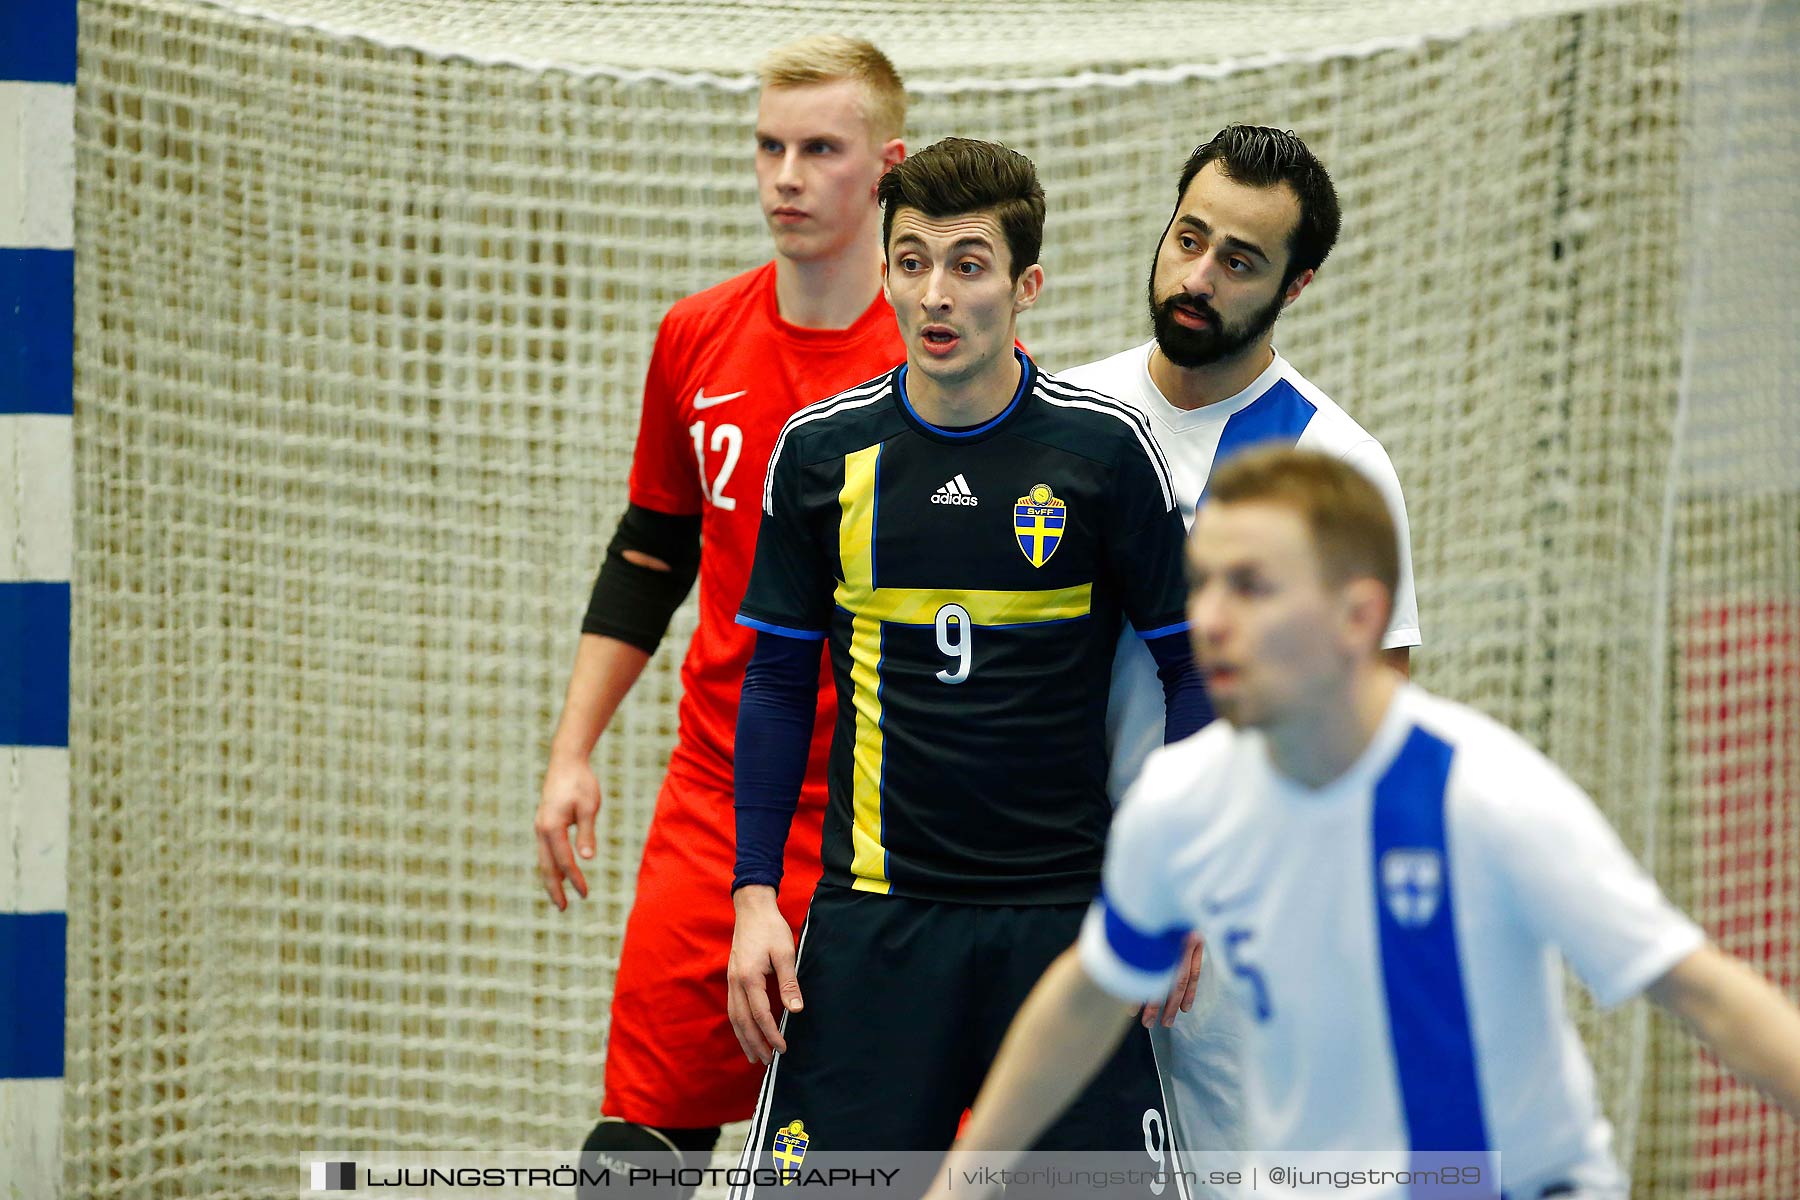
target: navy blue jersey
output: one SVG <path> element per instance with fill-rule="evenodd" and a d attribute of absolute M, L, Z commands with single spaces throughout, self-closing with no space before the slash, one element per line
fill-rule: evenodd
<path fill-rule="evenodd" d="M 785 426 L 771 458 L 754 566 L 738 620 L 752 627 L 792 636 L 828 638 L 838 695 L 822 850 L 824 881 L 861 890 L 940 900 L 1008 904 L 1083 901 L 1095 893 L 1109 819 L 1103 726 L 1113 654 L 1123 617 L 1147 638 L 1184 629 L 1183 522 L 1165 462 L 1141 413 L 1105 396 L 1061 383 L 1021 355 L 1020 388 L 1003 413 L 975 429 L 946 430 L 922 422 L 905 397 L 906 368 L 801 410 Z"/>

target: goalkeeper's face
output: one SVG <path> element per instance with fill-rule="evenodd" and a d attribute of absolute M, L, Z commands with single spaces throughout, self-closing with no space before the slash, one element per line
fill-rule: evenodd
<path fill-rule="evenodd" d="M 756 129 L 756 169 L 760 203 L 779 255 L 801 263 L 876 252 L 881 213 L 875 199 L 875 186 L 888 166 L 899 161 L 904 152 L 900 140 L 881 142 L 872 133 L 864 113 L 866 101 L 862 85 L 849 79 L 820 84 L 765 88 L 760 96 Z"/>

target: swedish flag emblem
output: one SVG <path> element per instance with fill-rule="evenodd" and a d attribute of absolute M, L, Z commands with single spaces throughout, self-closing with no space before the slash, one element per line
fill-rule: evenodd
<path fill-rule="evenodd" d="M 1015 535 L 1021 550 L 1034 567 L 1041 567 L 1048 561 L 1060 543 L 1066 522 L 1066 503 L 1055 497 L 1049 484 L 1039 483 L 1032 486 L 1027 495 L 1016 498 L 1014 512 Z"/>
<path fill-rule="evenodd" d="M 794 1184 L 806 1154 L 810 1138 L 804 1129 L 802 1121 L 796 1119 L 774 1134 L 772 1156 L 778 1166 L 781 1182 L 784 1186 Z"/>

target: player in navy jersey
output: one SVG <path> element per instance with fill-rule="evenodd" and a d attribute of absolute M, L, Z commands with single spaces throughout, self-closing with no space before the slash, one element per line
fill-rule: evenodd
<path fill-rule="evenodd" d="M 1404 674 L 1421 636 L 1405 503 L 1399 479 L 1382 444 L 1274 348 L 1275 321 L 1310 285 L 1335 244 L 1341 221 L 1337 192 L 1324 166 L 1296 134 L 1266 127 L 1231 124 L 1194 150 L 1182 166 L 1173 209 L 1153 259 L 1147 292 L 1154 337 L 1128 350 L 1058 373 L 1070 383 L 1115 397 L 1144 412 L 1168 460 L 1188 526 L 1205 492 L 1209 471 L 1244 449 L 1276 442 L 1333 455 L 1359 468 L 1381 489 L 1400 533 L 1400 570 L 1389 630 L 1383 636 L 1384 658 Z M 1120 645 L 1108 718 L 1112 795 L 1120 798 L 1161 738 L 1151 663 L 1129 639 Z"/>
<path fill-rule="evenodd" d="M 1052 1117 L 1131 1022 L 1130 1002 L 1163 994 L 1188 932 L 1198 929 L 1229 965 L 1229 995 L 1251 1020 L 1243 1052 L 1250 1145 L 1256 1153 L 1348 1151 L 1371 1173 L 1361 1197 L 1408 1197 L 1407 1172 L 1457 1166 L 1456 1196 L 1612 1200 L 1627 1194 L 1584 1052 L 1564 1008 L 1560 964 L 1567 959 L 1603 1006 L 1643 993 L 1685 1021 L 1724 1062 L 1800 1117 L 1800 1012 L 1771 985 L 1717 948 L 1659 893 L 1582 791 L 1521 738 L 1481 715 L 1412 686 L 1377 659 L 1397 574 L 1396 532 L 1379 491 L 1356 468 L 1319 453 L 1272 448 L 1247 454 L 1215 471 L 1189 547 L 1189 634 L 1220 719 L 1196 736 L 1156 751 L 1123 805 L 1109 841 L 1103 893 L 1086 918 L 1078 945 L 1060 957 L 1017 1017 L 960 1147 L 993 1166 Z M 1324 1182 L 1306 1195 L 1342 1195 Z"/>
<path fill-rule="evenodd" d="M 1103 724 L 1108 677 L 1122 619 L 1141 631 L 1162 665 L 1171 732 L 1194 728 L 1202 701 L 1183 633 L 1180 518 L 1166 465 L 1141 415 L 1109 398 L 1061 384 L 1015 348 L 1015 322 L 1040 291 L 1043 195 L 1028 159 L 991 144 L 950 138 L 903 162 L 882 181 L 887 288 L 908 353 L 903 367 L 799 412 L 781 433 L 770 462 L 755 562 L 739 620 L 760 632 L 741 701 L 736 760 L 738 826 L 737 925 L 729 971 L 731 1019 L 747 1055 L 771 1062 L 746 1152 L 746 1164 L 796 1166 L 809 1150 L 925 1150 L 946 1147 L 1007 1022 L 1034 977 L 1074 932 L 1096 887 L 1109 816 Z M 805 683 L 825 641 L 840 695 L 830 763 L 821 878 L 797 954 L 772 902 L 804 754 Z M 1131 1150 L 1167 1129 L 1146 1035 L 1123 1047 L 1045 1147 Z M 768 997 L 774 981 L 784 1010 L 778 1027 Z"/>

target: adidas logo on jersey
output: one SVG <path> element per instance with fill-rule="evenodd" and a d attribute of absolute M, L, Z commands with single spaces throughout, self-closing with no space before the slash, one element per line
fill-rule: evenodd
<path fill-rule="evenodd" d="M 931 496 L 931 502 L 935 504 L 954 505 L 973 507 L 979 504 L 978 498 L 974 496 L 963 475 L 959 473 L 950 481 L 938 488 Z"/>

